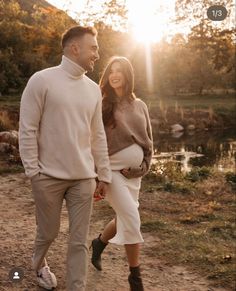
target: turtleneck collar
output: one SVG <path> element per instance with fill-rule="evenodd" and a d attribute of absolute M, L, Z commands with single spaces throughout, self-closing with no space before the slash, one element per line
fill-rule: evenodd
<path fill-rule="evenodd" d="M 61 68 L 69 74 L 71 78 L 77 79 L 81 78 L 86 72 L 82 67 L 77 64 L 67 57 L 63 55 L 62 57 Z"/>

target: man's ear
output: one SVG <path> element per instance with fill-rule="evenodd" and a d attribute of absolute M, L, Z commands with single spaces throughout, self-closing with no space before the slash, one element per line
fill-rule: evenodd
<path fill-rule="evenodd" d="M 72 43 L 71 46 L 71 51 L 74 55 L 78 55 L 80 52 L 80 46 L 78 44 L 74 43 Z"/>

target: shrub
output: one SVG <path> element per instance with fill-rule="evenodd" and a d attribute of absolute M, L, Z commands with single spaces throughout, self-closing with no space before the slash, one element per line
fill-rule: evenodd
<path fill-rule="evenodd" d="M 233 189 L 236 189 L 236 174 L 232 172 L 227 172 L 225 175 L 226 181 L 231 185 Z"/>
<path fill-rule="evenodd" d="M 200 181 L 206 179 L 210 176 L 211 172 L 211 170 L 209 168 L 205 167 L 200 167 L 202 168 L 196 167 L 194 168 L 188 173 L 187 173 L 185 177 L 186 179 L 192 181 L 190 182 L 195 182 Z"/>

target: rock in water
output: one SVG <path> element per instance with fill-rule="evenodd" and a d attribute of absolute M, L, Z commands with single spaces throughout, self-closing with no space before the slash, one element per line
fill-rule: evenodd
<path fill-rule="evenodd" d="M 173 133 L 177 132 L 181 132 L 184 131 L 183 125 L 182 127 L 180 124 L 175 124 L 171 126 L 171 132 Z"/>

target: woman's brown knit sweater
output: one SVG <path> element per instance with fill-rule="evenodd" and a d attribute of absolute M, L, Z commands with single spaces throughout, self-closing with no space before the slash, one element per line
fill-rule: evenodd
<path fill-rule="evenodd" d="M 112 155 L 121 150 L 135 143 L 136 143 L 142 147 L 144 152 L 144 161 L 140 166 L 143 172 L 143 175 L 147 173 L 151 163 L 153 148 L 152 133 L 148 109 L 145 103 L 137 98 L 130 102 L 126 101 L 122 101 L 118 104 L 114 115 L 116 123 L 116 127 L 110 126 L 105 126 L 108 148 L 109 155 Z"/>

